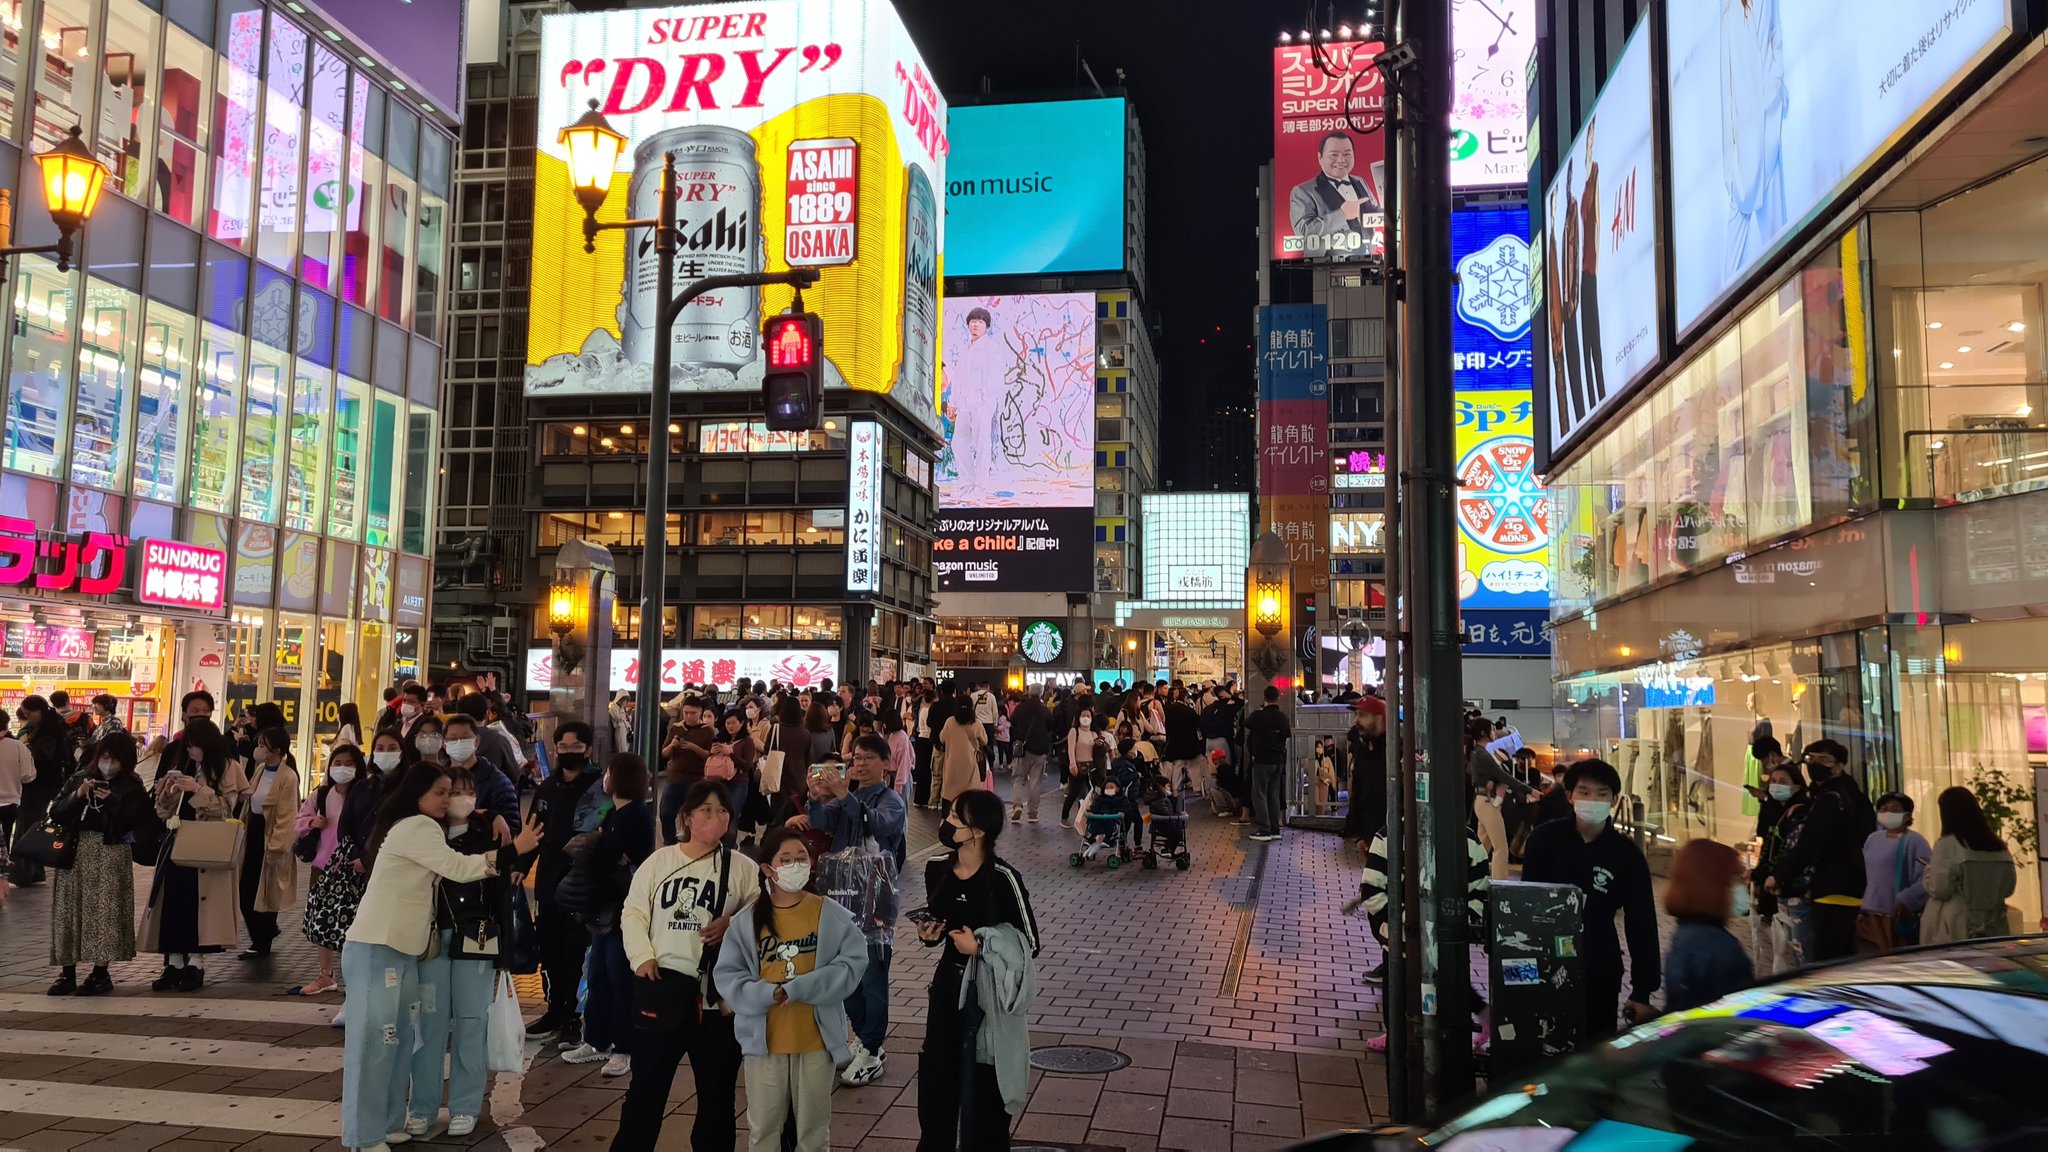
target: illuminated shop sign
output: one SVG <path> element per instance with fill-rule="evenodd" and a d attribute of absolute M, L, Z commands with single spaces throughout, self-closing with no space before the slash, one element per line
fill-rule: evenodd
<path fill-rule="evenodd" d="M 136 585 L 136 598 L 141 603 L 188 609 L 217 610 L 223 607 L 225 597 L 227 557 L 225 551 L 171 541 L 148 539 L 141 541 L 140 569 Z"/>
<path fill-rule="evenodd" d="M 0 515 L 0 587 L 32 587 L 40 590 L 102 596 L 116 592 L 127 569 L 128 537 L 89 531 L 74 538 L 39 540 L 34 520 Z"/>
<path fill-rule="evenodd" d="M 810 431 L 777 431 L 768 429 L 764 422 L 707 422 L 699 426 L 699 453 L 704 454 L 742 454 L 803 451 L 827 447 L 824 433 Z"/>
<path fill-rule="evenodd" d="M 816 687 L 823 678 L 839 679 L 839 656 L 836 651 L 823 650 L 669 648 L 662 651 L 661 690 L 666 693 L 678 692 L 690 685 L 711 684 L 721 689 L 730 689 L 743 677 L 759 683 L 774 681 L 798 689 Z M 610 681 L 606 691 L 633 691 L 638 687 L 638 650 L 614 650 L 611 654 Z M 552 684 L 552 649 L 544 647 L 529 648 L 526 679 L 527 689 L 536 692 L 548 691 Z"/>

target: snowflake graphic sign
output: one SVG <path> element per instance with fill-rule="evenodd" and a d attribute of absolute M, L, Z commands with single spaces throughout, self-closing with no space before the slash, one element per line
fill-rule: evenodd
<path fill-rule="evenodd" d="M 1452 255 L 1457 276 L 1453 341 L 1453 381 L 1457 390 L 1517 391 L 1532 387 L 1534 360 L 1530 342 L 1533 303 L 1527 209 L 1520 206 L 1504 208 L 1471 208 L 1452 213 Z"/>
<path fill-rule="evenodd" d="M 1524 239 L 1505 233 L 1495 236 L 1488 245 L 1457 262 L 1459 279 L 1457 313 L 1469 323 L 1480 325 L 1504 341 L 1527 337 L 1532 309 L 1529 281 L 1529 245 Z"/>

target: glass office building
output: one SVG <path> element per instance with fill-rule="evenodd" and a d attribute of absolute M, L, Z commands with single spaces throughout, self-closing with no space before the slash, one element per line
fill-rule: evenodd
<path fill-rule="evenodd" d="M 283 705 L 305 762 L 334 730 L 339 703 L 379 704 L 381 686 L 417 671 L 430 594 L 446 222 L 453 141 L 442 115 L 353 46 L 344 32 L 252 0 L 13 0 L 0 4 L 0 181 L 15 189 L 16 240 L 33 245 L 56 238 L 33 181 L 33 157 L 76 129 L 112 173 L 69 273 L 39 254 L 8 262 L 0 488 L 0 551 L 27 562 L 0 561 L 0 703 L 55 689 L 116 695 L 132 728 L 163 731 L 184 691 L 203 685 L 234 709 L 273 699 Z"/>

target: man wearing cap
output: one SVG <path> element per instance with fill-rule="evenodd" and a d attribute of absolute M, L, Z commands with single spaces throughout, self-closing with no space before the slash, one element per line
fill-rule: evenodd
<path fill-rule="evenodd" d="M 1384 824 L 1387 804 L 1386 770 L 1386 704 L 1376 696 L 1363 696 L 1355 704 L 1355 721 L 1347 736 L 1347 755 L 1351 774 L 1349 800 L 1344 835 L 1364 852 Z"/>

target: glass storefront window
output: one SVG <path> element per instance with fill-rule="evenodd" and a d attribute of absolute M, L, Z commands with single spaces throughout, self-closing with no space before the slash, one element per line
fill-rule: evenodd
<path fill-rule="evenodd" d="M 136 453 L 132 492 L 139 497 L 170 502 L 177 501 L 180 489 L 179 462 L 196 341 L 194 319 L 187 313 L 158 301 L 150 302 L 143 338 L 136 418 Z"/>
<path fill-rule="evenodd" d="M 844 546 L 844 513 L 833 509 L 829 514 L 830 523 L 822 525 L 818 521 L 828 519 L 827 515 L 809 510 L 802 510 L 796 513 L 797 533 L 795 538 L 796 544 L 808 546 Z"/>
<path fill-rule="evenodd" d="M 279 459 L 283 445 L 285 419 L 291 401 L 287 354 L 256 339 L 250 345 L 245 418 L 242 440 L 242 463 L 239 517 L 274 524 L 278 520 L 282 491 L 278 481 Z"/>
<path fill-rule="evenodd" d="M 376 278 L 384 170 L 383 156 L 385 94 L 360 74 L 353 79 L 349 118 L 349 141 L 346 197 L 347 209 L 342 277 L 345 300 L 365 309 L 372 307 Z"/>
<path fill-rule="evenodd" d="M 336 393 L 333 444 L 328 497 L 329 507 L 328 533 L 340 539 L 353 540 L 358 538 L 363 512 L 362 488 L 367 440 L 366 428 L 370 391 L 368 384 L 342 375 Z"/>
<path fill-rule="evenodd" d="M 265 671 L 271 655 L 266 643 L 267 612 L 238 610 L 232 615 L 229 636 L 225 713 L 231 719 L 257 702 L 265 680 Z"/>
<path fill-rule="evenodd" d="M 789 637 L 791 614 L 791 606 L 782 604 L 749 604 L 744 606 L 745 622 L 742 628 L 742 638 L 746 640 L 765 641 L 786 641 Z"/>
<path fill-rule="evenodd" d="M 140 295 L 97 278 L 88 278 L 85 310 L 80 319 L 77 404 L 73 425 L 71 475 L 73 484 L 118 491 L 123 482 L 130 437 L 127 421 L 131 366 L 135 355 L 134 341 L 141 313 Z"/>
<path fill-rule="evenodd" d="M 275 647 L 272 658 L 272 688 L 270 696 L 284 709 L 287 729 L 296 740 L 301 730 L 300 719 L 309 641 L 313 639 L 311 621 L 308 617 L 279 612 Z"/>
<path fill-rule="evenodd" d="M 393 516 L 398 477 L 397 468 L 403 464 L 400 450 L 401 420 L 398 401 L 380 392 L 375 394 L 371 414 L 367 516 L 364 541 L 373 547 L 388 548 L 393 544 Z"/>
<path fill-rule="evenodd" d="M 352 685 L 355 671 L 350 665 L 355 652 L 351 638 L 355 630 L 347 621 L 323 617 L 319 626 L 320 642 L 319 661 L 314 670 L 314 717 L 313 738 L 320 752 L 328 748 L 339 729 L 339 708 Z M 325 755 L 316 753 L 314 760 L 324 761 Z"/>
<path fill-rule="evenodd" d="M 842 635 L 842 613 L 838 607 L 807 605 L 797 605 L 792 609 L 791 641 L 839 641 Z"/>
<path fill-rule="evenodd" d="M 92 110 L 100 70 L 89 61 L 99 5 L 88 0 L 43 0 L 35 73 L 34 110 L 29 153 L 42 152 L 66 139 L 74 127 L 82 126 L 85 143 L 91 147 L 96 136 Z"/>
<path fill-rule="evenodd" d="M 22 38 L 18 35 L 0 36 L 0 135 L 12 140 L 20 99 L 21 77 L 24 54 Z M 5 6 L 10 16 L 10 27 L 19 28 L 22 17 L 23 0 L 7 0 Z"/>
<path fill-rule="evenodd" d="M 172 25 L 166 32 L 164 48 L 165 66 L 160 94 L 153 208 L 191 227 L 200 227 L 205 197 L 214 65 L 211 50 L 182 29 Z"/>
<path fill-rule="evenodd" d="M 418 190 L 413 174 L 419 133 L 418 119 L 398 105 L 392 105 L 387 144 L 385 182 L 381 190 L 383 215 L 377 293 L 379 317 L 404 325 L 411 319 L 412 260 Z"/>
<path fill-rule="evenodd" d="M 326 466 L 328 439 L 328 396 L 333 387 L 334 373 L 302 356 L 297 361 L 292 393 L 286 501 L 286 527 L 315 532 L 327 527 L 323 515 L 323 500 L 330 478 Z"/>
<path fill-rule="evenodd" d="M 252 215 L 257 192 L 257 151 L 264 13 L 257 0 L 224 0 L 219 16 L 220 40 L 225 49 L 217 58 L 218 106 L 221 118 L 214 131 L 211 182 L 212 200 L 208 217 L 207 235 L 247 252 L 252 242 Z"/>
<path fill-rule="evenodd" d="M 98 156 L 112 171 L 108 187 L 140 201 L 144 196 L 154 164 L 158 102 L 146 87 L 155 80 L 160 17 L 140 0 L 111 0 L 103 61 Z"/>
<path fill-rule="evenodd" d="M 302 279 L 326 292 L 337 293 L 343 219 L 359 209 L 346 195 L 345 173 L 350 71 L 345 58 L 317 44 L 313 47 L 307 158 L 304 188 Z"/>
<path fill-rule="evenodd" d="M 388 631 L 385 624 L 366 620 L 359 627 L 359 642 L 355 648 L 353 697 L 368 724 L 373 706 L 381 703 L 381 690 L 391 681 L 387 648 Z"/>
<path fill-rule="evenodd" d="M 737 640 L 740 634 L 742 613 L 741 605 L 698 605 L 692 611 L 692 638 L 698 640 Z"/>
<path fill-rule="evenodd" d="M 417 265 L 414 331 L 431 339 L 438 338 L 439 296 L 443 276 L 448 222 L 447 191 L 450 179 L 450 140 L 437 131 L 428 129 L 422 132 L 420 151 L 420 213 L 417 243 Z"/>
<path fill-rule="evenodd" d="M 58 477 L 64 443 L 63 425 L 71 403 L 73 303 L 78 273 L 58 274 L 54 262 L 40 255 L 24 255 L 13 270 L 15 319 L 10 347 L 4 456 L 0 458 L 9 469 L 52 478 Z"/>
<path fill-rule="evenodd" d="M 1807 470 L 1808 432 L 1805 409 L 1804 367 L 1801 346 L 1804 322 L 1799 280 L 1795 276 L 1744 316 L 1739 326 L 1746 435 L 1745 452 L 1748 486 L 1748 536 L 1753 543 L 1774 538 L 1808 523 L 1810 500 Z"/>
<path fill-rule="evenodd" d="M 308 35 L 289 21 L 273 15 L 267 40 L 266 98 L 263 105 L 264 139 L 258 209 L 258 257 L 275 266 L 290 269 L 297 255 L 297 237 L 306 131 L 305 125 Z"/>
<path fill-rule="evenodd" d="M 417 555 L 426 555 L 430 549 L 433 533 L 431 514 L 439 446 L 437 413 L 416 404 L 409 413 L 404 468 L 404 493 L 401 550 Z"/>

